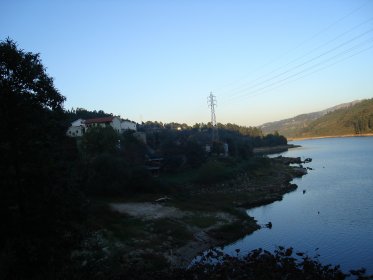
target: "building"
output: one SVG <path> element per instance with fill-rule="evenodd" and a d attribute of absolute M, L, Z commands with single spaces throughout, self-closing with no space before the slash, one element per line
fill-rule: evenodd
<path fill-rule="evenodd" d="M 106 127 L 111 126 L 116 132 L 121 133 L 126 130 L 132 130 L 137 131 L 136 123 L 127 120 L 121 121 L 119 117 L 111 116 L 109 117 L 105 117 L 89 119 L 83 120 L 85 119 L 79 119 L 71 123 L 71 125 L 68 129 L 66 134 L 71 137 L 79 137 L 83 136 L 86 131 L 93 127 Z"/>
<path fill-rule="evenodd" d="M 122 133 L 123 131 L 130 130 L 137 131 L 137 127 L 136 123 L 128 120 L 125 120 L 121 122 L 121 129 Z"/>
<path fill-rule="evenodd" d="M 68 129 L 67 131 L 67 135 L 73 137 L 78 137 L 83 136 L 85 132 L 85 128 L 84 121 L 83 119 L 79 119 L 75 121 L 74 121 Z"/>
<path fill-rule="evenodd" d="M 84 123 L 87 129 L 94 127 L 106 127 L 111 126 L 116 132 L 120 133 L 121 131 L 121 120 L 117 117 L 101 117 L 103 118 L 99 118 L 89 119 L 85 120 Z"/>

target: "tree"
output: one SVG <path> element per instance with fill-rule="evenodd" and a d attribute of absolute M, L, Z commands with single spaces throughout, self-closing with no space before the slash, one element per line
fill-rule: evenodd
<path fill-rule="evenodd" d="M 110 126 L 106 127 L 93 127 L 88 130 L 82 138 L 81 144 L 84 156 L 88 159 L 104 153 L 114 154 L 118 149 L 119 140 L 119 136 L 117 132 Z"/>
<path fill-rule="evenodd" d="M 114 115 L 112 114 L 106 113 L 102 110 L 96 111 L 97 110 L 90 111 L 83 108 L 76 108 L 74 111 L 73 107 L 71 110 L 67 110 L 66 113 L 68 117 L 68 119 L 70 123 L 80 118 L 85 119 L 97 118 L 106 117 L 110 117 Z"/>
<path fill-rule="evenodd" d="M 133 165 L 144 165 L 145 163 L 145 157 L 147 150 L 146 144 L 142 142 L 134 136 L 134 131 L 125 131 L 121 136 L 121 153 L 124 158 Z"/>
<path fill-rule="evenodd" d="M 194 167 L 198 167 L 205 161 L 206 157 L 206 153 L 202 146 L 203 145 L 201 145 L 195 141 L 189 139 L 185 144 L 184 148 L 184 152 L 187 158 L 187 161 L 190 166 Z"/>
<path fill-rule="evenodd" d="M 7 39 L 0 42 L 0 129 L 2 133 L 0 140 L 0 216 L 2 223 L 2 229 L 0 233 L 0 249 L 2 253 L 0 257 L 0 274 L 21 278 L 30 277 L 42 267 L 57 267 L 50 264 L 67 255 L 66 251 L 70 246 L 73 238 L 66 241 L 66 236 L 74 237 L 72 223 L 79 215 L 80 195 L 75 190 L 69 179 L 70 169 L 77 157 L 75 143 L 66 137 L 65 116 L 63 110 L 63 103 L 65 99 L 54 86 L 52 78 L 48 76 L 39 55 L 24 51 L 18 48 L 14 41 Z"/>

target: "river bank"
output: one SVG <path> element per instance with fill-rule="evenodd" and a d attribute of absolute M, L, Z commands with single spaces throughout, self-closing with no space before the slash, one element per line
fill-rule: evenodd
<path fill-rule="evenodd" d="M 260 227 L 252 217 L 248 217 L 246 213 L 247 208 L 268 204 L 281 199 L 285 193 L 295 190 L 297 186 L 290 183 L 293 178 L 303 176 L 307 171 L 302 167 L 295 168 L 288 165 L 294 161 L 284 157 L 274 159 L 264 158 L 257 158 L 255 164 L 231 180 L 227 180 L 212 184 L 189 183 L 175 186 L 173 192 L 166 196 L 161 197 L 157 194 L 133 197 L 119 198 L 112 200 L 100 202 L 100 209 L 95 212 L 95 220 L 99 219 L 104 232 L 101 237 L 108 240 L 108 252 L 116 250 L 122 253 L 121 259 L 132 265 L 145 265 L 148 270 L 155 270 L 164 269 L 168 267 L 186 267 L 195 256 L 210 248 L 227 244 L 255 231 Z"/>
<path fill-rule="evenodd" d="M 299 144 L 304 148 L 291 150 L 282 155 L 290 157 L 312 158 L 312 162 L 303 166 L 312 168 L 308 175 L 292 181 L 298 185 L 297 190 L 286 195 L 282 201 L 271 205 L 252 209 L 248 212 L 262 224 L 270 220 L 274 227 L 270 230 L 260 230 L 245 238 L 226 247 L 226 251 L 235 256 L 235 249 L 239 248 L 243 254 L 259 247 L 272 252 L 276 249 L 275 245 L 290 246 L 304 252 L 314 252 L 315 248 L 319 248 L 320 262 L 327 264 L 341 265 L 342 270 L 346 272 L 359 267 L 366 267 L 371 275 L 373 271 L 373 222 L 373 206 L 371 202 L 373 197 L 373 175 L 371 171 L 371 162 L 373 151 L 373 137 L 345 137 L 300 141 L 293 144 Z"/>
<path fill-rule="evenodd" d="M 294 148 L 300 147 L 299 145 L 289 144 L 285 145 L 284 145 L 269 147 L 264 147 L 254 148 L 253 151 L 254 154 L 263 154 L 280 153 L 286 151 L 289 149 Z"/>
<path fill-rule="evenodd" d="M 289 142 L 290 141 L 296 141 L 309 140 L 316 139 L 333 138 L 337 138 L 354 137 L 372 137 L 373 135 L 373 133 L 368 133 L 364 134 L 351 134 L 339 135 L 321 136 L 300 137 L 296 137 L 292 138 L 292 137 L 287 138 Z"/>

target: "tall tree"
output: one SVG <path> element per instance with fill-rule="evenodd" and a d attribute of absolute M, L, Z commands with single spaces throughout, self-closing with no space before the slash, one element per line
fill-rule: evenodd
<path fill-rule="evenodd" d="M 4 252 L 0 255 L 0 267 L 2 275 L 24 273 L 30 276 L 37 270 L 56 259 L 55 253 L 59 250 L 63 252 L 66 244 L 63 236 L 70 233 L 70 218 L 75 216 L 74 211 L 79 208 L 72 207 L 77 196 L 74 190 L 70 186 L 67 178 L 69 173 L 68 164 L 75 160 L 76 152 L 73 145 L 65 135 L 65 116 L 63 110 L 63 103 L 65 99 L 54 86 L 52 77 L 48 76 L 39 55 L 19 49 L 14 41 L 7 39 L 0 42 L 0 130 L 3 134 L 0 138 L 0 216 L 2 223 L 2 229 L 0 233 L 0 251 Z"/>

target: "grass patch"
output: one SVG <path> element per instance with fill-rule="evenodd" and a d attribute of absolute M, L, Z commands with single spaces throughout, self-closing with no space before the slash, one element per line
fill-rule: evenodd
<path fill-rule="evenodd" d="M 170 205 L 186 211 L 211 212 L 229 212 L 233 209 L 240 206 L 242 203 L 256 199 L 257 195 L 256 192 L 235 192 L 229 193 L 219 192 L 215 192 L 210 192 L 191 195 L 185 194 L 180 194 L 174 198 L 170 203 Z M 237 212 L 231 211 L 235 214 Z"/>
<path fill-rule="evenodd" d="M 191 240 L 193 238 L 193 234 L 187 229 L 185 225 L 175 220 L 166 218 L 162 219 L 154 220 L 152 225 L 153 231 L 156 234 L 165 237 L 172 237 L 172 243 L 176 244 L 180 244 L 182 245 L 187 242 Z M 165 240 L 160 240 L 163 241 Z"/>
<path fill-rule="evenodd" d="M 155 253 L 146 253 L 141 255 L 143 262 L 142 262 L 144 265 L 143 269 L 145 269 L 148 271 L 158 271 L 166 269 L 169 267 L 169 264 L 166 259 L 162 255 Z"/>
<path fill-rule="evenodd" d="M 162 182 L 163 183 L 169 186 L 178 186 L 192 183 L 196 180 L 198 173 L 198 169 L 189 169 L 181 171 L 180 171 L 173 173 L 162 173 L 160 177 L 159 177 Z"/>
<path fill-rule="evenodd" d="M 239 160 L 231 158 L 213 158 L 205 163 L 198 169 L 187 169 L 173 173 L 162 173 L 159 178 L 161 182 L 167 185 L 176 186 L 195 183 L 216 183 L 224 181 L 228 179 L 234 178 L 234 176 L 240 173 L 248 171 L 250 169 L 256 168 L 260 168 L 263 164 L 266 159 L 261 158 L 257 157 L 246 160 Z"/>
<path fill-rule="evenodd" d="M 219 220 L 218 218 L 212 215 L 202 215 L 197 213 L 190 216 L 186 216 L 182 219 L 185 223 L 196 226 L 200 228 L 206 228 L 216 224 Z"/>
<path fill-rule="evenodd" d="M 111 232 L 110 236 L 107 237 L 115 238 L 121 241 L 129 241 L 133 238 L 142 238 L 146 237 L 146 223 L 143 221 L 111 210 L 109 204 L 106 202 L 96 200 L 92 200 L 90 206 L 88 210 L 88 225 L 92 230 L 96 230 L 105 229 Z"/>

